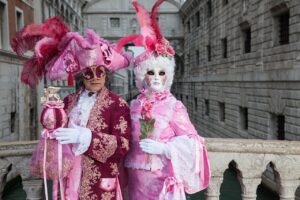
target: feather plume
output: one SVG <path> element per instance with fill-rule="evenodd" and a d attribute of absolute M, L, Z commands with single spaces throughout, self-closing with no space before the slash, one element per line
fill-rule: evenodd
<path fill-rule="evenodd" d="M 68 32 L 69 32 L 69 29 L 61 19 L 57 17 L 54 17 L 47 20 L 42 24 L 33 24 L 25 26 L 24 28 L 17 32 L 11 42 L 12 49 L 18 54 L 18 56 L 22 57 L 26 51 L 31 50 L 33 49 L 38 41 L 45 37 L 50 37 L 56 40 L 61 40 L 62 37 Z"/>
<path fill-rule="evenodd" d="M 147 11 L 145 7 L 141 5 L 136 1 L 134 0 L 133 3 L 134 6 L 136 10 L 136 15 L 141 28 L 141 34 L 144 38 L 148 37 L 149 39 L 150 37 L 153 42 L 157 41 L 156 40 L 156 34 L 154 30 L 153 30 L 151 18 L 148 11 Z M 146 43 L 143 44 L 147 49 L 148 47 Z"/>
<path fill-rule="evenodd" d="M 41 78 L 43 77 L 41 76 L 39 76 L 37 72 L 38 68 L 37 63 L 35 58 L 33 57 L 25 62 L 23 68 L 21 75 L 21 80 L 24 84 L 28 85 L 32 88 L 36 87 L 36 86 Z"/>
<path fill-rule="evenodd" d="M 151 18 L 152 26 L 153 29 L 156 34 L 156 37 L 158 41 L 161 41 L 163 39 L 163 35 L 162 34 L 159 26 L 157 21 L 158 11 L 159 6 L 166 0 L 158 0 L 154 5 L 152 8 L 151 14 Z"/>
<path fill-rule="evenodd" d="M 59 53 L 58 44 L 62 39 L 69 31 L 69 29 L 66 25 L 63 20 L 57 17 L 47 19 L 43 24 L 33 24 L 25 26 L 24 28 L 17 32 L 11 42 L 12 49 L 16 52 L 18 56 L 23 57 L 25 52 L 29 50 L 34 50 L 34 55 L 28 60 L 24 64 L 23 69 L 21 75 L 21 81 L 31 87 L 35 87 L 41 79 L 46 72 L 45 65 L 53 58 Z"/>
<path fill-rule="evenodd" d="M 123 47 L 127 44 L 131 42 L 135 45 L 138 46 L 142 46 L 143 43 L 138 44 L 140 43 L 138 42 L 142 39 L 143 41 L 143 37 L 140 35 L 130 35 L 125 37 L 124 37 L 118 41 L 116 46 L 116 50 L 119 54 L 121 52 Z"/>

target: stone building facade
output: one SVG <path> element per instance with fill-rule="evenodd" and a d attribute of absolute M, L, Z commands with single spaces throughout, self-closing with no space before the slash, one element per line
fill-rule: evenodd
<path fill-rule="evenodd" d="M 184 66 L 177 69 L 175 83 L 172 91 L 185 103 L 197 128 L 202 135 L 210 137 L 278 139 L 283 140 L 300 140 L 300 32 L 300 2 L 296 0 L 287 1 L 283 0 L 187 0 L 180 10 L 185 27 L 184 42 Z"/>
<path fill-rule="evenodd" d="M 25 25 L 34 22 L 34 9 L 33 0 L 0 0 L 0 84 L 0 92 L 1 96 L 0 105 L 0 138 L 1 142 L 10 141 L 36 139 L 34 134 L 38 128 L 36 119 L 37 107 L 36 89 L 31 90 L 24 86 L 19 84 L 19 78 L 22 68 L 22 63 L 16 55 L 11 51 L 10 42 L 11 39 L 17 31 Z"/>
<path fill-rule="evenodd" d="M 89 28 L 93 29 L 102 37 L 111 42 L 115 42 L 126 35 L 137 34 L 140 32 L 140 28 L 136 18 L 134 7 L 132 5 L 131 0 L 92 0 L 87 4 L 83 10 L 84 22 L 85 28 Z M 180 60 L 183 54 L 183 28 L 179 13 L 180 6 L 185 2 L 181 0 L 170 0 L 162 4 L 159 11 L 160 14 L 158 19 L 163 33 L 166 38 L 171 41 L 172 46 L 175 47 L 177 54 L 177 60 Z M 130 99 L 135 96 L 138 92 L 134 85 L 134 76 L 132 70 L 123 70 L 118 72 L 111 78 L 110 89 L 127 99 Z M 150 11 L 156 0 L 138 0 L 143 5 Z"/>
<path fill-rule="evenodd" d="M 67 23 L 73 32 L 74 31 L 82 32 L 83 24 L 82 12 L 82 8 L 85 4 L 86 0 L 42 0 L 41 3 L 42 4 L 41 9 L 42 13 L 42 17 L 44 20 L 51 17 L 56 16 L 58 16 L 65 20 L 66 24 Z"/>
<path fill-rule="evenodd" d="M 37 139 L 40 128 L 39 118 L 41 106 L 40 105 L 40 98 L 42 95 L 44 86 L 53 85 L 62 87 L 61 97 L 75 90 L 69 87 L 64 81 L 51 82 L 46 80 L 40 84 L 37 88 L 30 89 L 20 83 L 20 76 L 23 65 L 23 60 L 20 60 L 12 51 L 10 45 L 10 41 L 16 32 L 27 24 L 36 23 L 40 23 L 48 18 L 56 15 L 62 17 L 68 23 L 72 30 L 82 32 L 83 24 L 83 20 L 81 16 L 81 9 L 85 2 L 82 0 L 41 0 L 37 1 L 31 0 L 0 0 L 0 83 L 1 81 L 0 92 L 1 97 L 0 104 L 0 138 L 1 142 L 21 140 L 32 140 Z"/>

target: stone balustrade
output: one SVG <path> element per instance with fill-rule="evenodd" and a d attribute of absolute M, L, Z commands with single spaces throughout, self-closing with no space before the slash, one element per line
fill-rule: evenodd
<path fill-rule="evenodd" d="M 38 141 L 26 141 L 24 142 L 13 142 L 0 144 L 0 200 L 2 199 L 2 195 L 5 184 L 19 175 L 20 175 L 22 179 L 23 189 L 26 192 L 28 200 L 42 200 L 42 194 L 43 184 L 42 180 L 38 179 L 34 177 L 30 176 L 29 169 L 31 158 L 34 148 Z"/>
<path fill-rule="evenodd" d="M 241 195 L 243 200 L 256 200 L 256 193 L 258 185 L 264 180 L 264 175 L 270 163 L 277 175 L 274 188 L 277 192 L 279 194 L 280 200 L 295 200 L 295 194 L 297 189 L 300 185 L 300 142 L 292 141 L 277 141 L 245 139 L 227 139 L 207 138 L 206 142 L 210 160 L 212 173 L 212 177 L 210 185 L 206 192 L 206 200 L 215 200 L 219 199 L 221 185 L 223 181 L 223 175 L 229 164 L 233 162 L 238 172 L 238 179 L 240 183 L 242 191 Z"/>
<path fill-rule="evenodd" d="M 206 142 L 210 160 L 212 173 L 212 177 L 210 185 L 206 191 L 206 200 L 218 200 L 220 195 L 220 189 L 223 181 L 224 173 L 227 170 L 230 163 L 234 163 L 234 166 L 238 172 L 238 179 L 240 183 L 242 191 L 241 195 L 243 200 L 255 200 L 257 187 L 264 179 L 264 175 L 270 165 L 272 169 L 276 172 L 275 183 L 270 182 L 270 187 L 277 191 L 281 200 L 294 200 L 300 198 L 295 196 L 296 190 L 300 184 L 300 142 L 292 141 L 277 141 L 255 140 L 207 138 Z M 41 199 L 43 185 L 42 181 L 30 176 L 29 171 L 30 158 L 37 141 L 31 142 L 17 142 L 0 144 L 0 200 L 4 186 L 7 182 L 18 175 L 21 175 L 23 182 L 23 188 L 27 194 L 27 199 L 32 200 Z"/>

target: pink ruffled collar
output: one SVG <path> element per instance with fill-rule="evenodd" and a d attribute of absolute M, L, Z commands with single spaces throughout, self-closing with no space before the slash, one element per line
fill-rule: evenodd
<path fill-rule="evenodd" d="M 171 94 L 168 90 L 164 90 L 161 92 L 157 92 L 146 89 L 142 89 L 141 92 L 142 93 L 138 96 L 138 100 L 143 101 L 141 102 L 148 101 L 152 102 L 156 101 L 160 101 L 165 99 L 170 96 L 171 96 Z"/>

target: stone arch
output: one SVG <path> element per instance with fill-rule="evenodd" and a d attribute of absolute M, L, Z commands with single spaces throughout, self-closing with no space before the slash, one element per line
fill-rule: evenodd
<path fill-rule="evenodd" d="M 181 7 L 180 3 L 174 0 L 166 0 L 166 2 L 168 2 L 173 5 L 177 7 L 178 9 L 178 11 Z"/>
<path fill-rule="evenodd" d="M 92 0 L 84 7 L 83 12 L 84 12 L 86 11 L 96 3 L 100 2 L 102 0 Z M 175 0 L 167 0 L 165 1 L 173 5 L 174 5 L 179 11 L 181 7 L 180 3 Z"/>
<path fill-rule="evenodd" d="M 280 199 L 279 194 L 277 191 L 279 191 L 280 185 L 280 175 L 274 163 L 273 162 L 269 162 L 266 166 L 266 168 L 264 172 L 262 174 L 262 180 L 260 184 L 258 185 L 256 193 L 258 199 L 273 200 L 278 200 Z"/>
<path fill-rule="evenodd" d="M 8 174 L 12 167 L 12 165 L 10 163 L 3 159 L 1 159 L 0 162 L 0 197 L 2 197 L 2 194 L 6 183 L 7 177 Z"/>
<path fill-rule="evenodd" d="M 30 175 L 30 171 L 29 167 L 31 162 L 31 155 L 29 156 L 19 156 L 21 157 L 15 156 L 7 157 L 4 159 L 0 159 L 0 200 L 2 195 L 1 193 L 5 190 L 7 199 L 17 199 L 12 196 L 18 195 L 22 195 L 23 199 L 39 199 L 42 195 L 43 184 L 42 180 L 34 178 Z M 10 191 L 11 185 L 17 187 Z M 4 187 L 8 185 L 10 187 L 6 188 Z M 2 200 L 6 200 L 5 198 Z"/>
<path fill-rule="evenodd" d="M 22 184 L 23 180 L 21 173 L 20 173 L 15 165 L 9 161 L 5 159 L 1 159 L 0 162 L 0 199 L 6 200 L 7 199 L 13 199 L 17 196 L 18 197 L 26 198 L 26 192 L 23 188 Z"/>
<path fill-rule="evenodd" d="M 222 200 L 229 199 L 242 200 L 242 195 L 241 197 L 242 191 L 242 186 L 241 182 L 242 174 L 238 167 L 238 164 L 233 160 L 228 164 L 228 168 L 224 171 L 223 177 L 223 181 L 220 188 L 220 195 L 219 199 Z"/>

